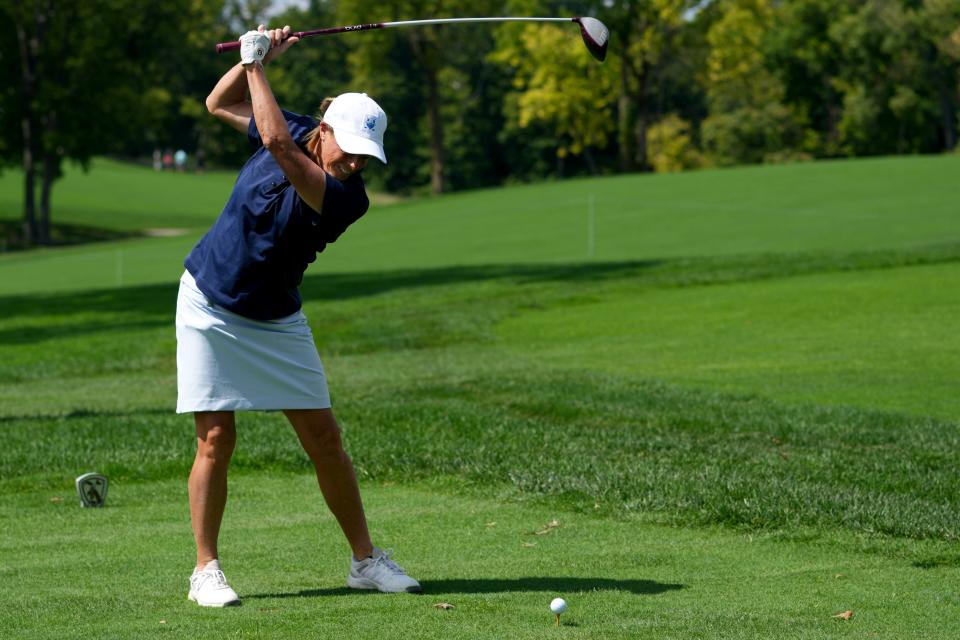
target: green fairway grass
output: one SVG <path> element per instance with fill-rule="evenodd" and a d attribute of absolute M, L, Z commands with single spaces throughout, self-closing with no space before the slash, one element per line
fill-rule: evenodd
<path fill-rule="evenodd" d="M 931 244 L 960 242 L 955 176 L 960 172 L 960 156 L 893 158 L 752 167 L 677 175 L 623 176 L 480 191 L 374 207 L 340 242 L 331 245 L 311 273 L 434 268 L 467 265 L 609 262 L 823 251 L 838 252 L 917 248 Z M 21 292 L 27 280 L 36 292 L 170 281 L 169 269 L 182 262 L 182 256 L 219 214 L 234 178 L 233 174 L 175 175 L 101 160 L 87 177 L 74 170 L 55 188 L 55 221 L 97 225 L 112 229 L 180 228 L 186 237 L 139 242 L 130 250 L 119 253 L 113 243 L 77 249 L 65 263 L 57 255 L 26 258 L 0 254 L 0 270 L 12 269 L 0 292 Z M 0 217 L 14 218 L 19 210 L 17 173 L 11 171 L 0 176 Z M 83 276 L 63 282 L 65 273 L 75 271 Z M 169 249 L 170 261 L 159 255 Z"/>
<path fill-rule="evenodd" d="M 221 547 L 224 569 L 242 598 L 242 606 L 220 610 L 201 609 L 185 600 L 192 558 L 184 482 L 172 481 L 114 485 L 106 510 L 80 510 L 69 491 L 29 491 L 3 503 L 2 578 L 17 588 L 0 591 L 0 629 L 19 639 L 258 637 L 492 638 L 732 638 L 951 637 L 960 609 L 960 600 L 945 587 L 957 571 L 936 564 L 937 544 L 901 543 L 894 558 L 870 553 L 869 541 L 850 536 L 813 536 L 799 541 L 788 536 L 739 534 L 710 529 L 688 530 L 574 514 L 528 505 L 508 505 L 480 497 L 460 498 L 417 489 L 367 484 L 365 495 L 378 539 L 403 542 L 395 557 L 423 581 L 423 595 L 356 592 L 344 587 L 349 553 L 310 476 L 242 475 L 233 478 Z M 547 604 L 559 595 L 570 605 L 558 630 Z M 849 609 L 855 616 L 847 622 L 831 617 Z M 930 566 L 910 561 L 911 556 L 934 559 Z M 438 610 L 437 603 L 452 603 L 454 609 Z"/>
<path fill-rule="evenodd" d="M 538 363 L 584 367 L 659 378 L 705 387 L 813 403 L 825 401 L 960 420 L 960 397 L 954 377 L 960 357 L 960 344 L 954 336 L 960 325 L 960 299 L 946 293 L 960 290 L 960 262 L 908 268 L 831 273 L 718 286 L 655 290 L 627 285 L 601 299 L 517 316 L 500 327 L 500 333 Z"/>
<path fill-rule="evenodd" d="M 74 164 L 66 165 L 64 177 L 55 183 L 52 194 L 54 223 L 65 223 L 127 231 L 166 228 L 196 229 L 208 225 L 211 217 L 219 213 L 237 175 L 233 172 L 218 171 L 201 174 L 158 172 L 146 166 L 136 166 L 97 157 L 93 162 L 89 174 Z M 19 216 L 22 202 L 22 172 L 10 170 L 0 175 L 0 218 L 14 218 Z"/>
<path fill-rule="evenodd" d="M 63 221 L 130 231 L 177 227 L 184 234 L 0 254 L 0 572 L 9 588 L 0 593 L 0 637 L 61 638 L 374 636 L 379 637 L 625 637 L 710 638 L 954 637 L 960 633 L 955 583 L 960 575 L 960 405 L 955 382 L 960 376 L 960 225 L 953 184 L 960 156 L 811 163 L 657 176 L 623 176 L 496 189 L 376 206 L 309 269 L 301 290 L 348 448 L 355 462 L 378 543 L 397 547 L 399 561 L 425 582 L 423 598 L 356 594 L 343 589 L 345 545 L 315 488 L 308 463 L 288 425 L 275 413 L 242 414 L 222 549 L 227 572 L 245 601 L 236 611 L 203 611 L 184 600 L 193 550 L 184 488 L 195 448 L 191 416 L 176 415 L 174 307 L 183 258 L 217 214 L 233 176 L 175 175 L 99 160 L 89 175 L 70 173 L 62 184 Z M 94 469 L 112 479 L 108 509 L 79 510 L 72 479 Z M 546 605 L 558 594 L 571 604 L 558 630 Z M 0 212 L 16 201 L 11 171 L 0 180 Z M 102 584 L 108 590 L 88 605 L 88 593 Z M 849 608 L 856 613 L 850 622 L 830 617 Z M 432 608 L 440 600 L 457 605 L 450 612 Z M 141 198 L 113 185 L 126 180 Z M 533 535 L 556 518 L 562 526 Z"/>

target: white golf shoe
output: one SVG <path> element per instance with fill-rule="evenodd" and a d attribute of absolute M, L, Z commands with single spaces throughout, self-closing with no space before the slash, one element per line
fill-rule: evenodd
<path fill-rule="evenodd" d="M 350 571 L 347 580 L 347 586 L 356 589 L 376 589 L 382 592 L 397 592 L 418 593 L 422 591 L 420 583 L 407 575 L 403 568 L 391 559 L 389 552 L 385 552 L 375 547 L 372 556 L 361 560 L 352 559 Z"/>
<path fill-rule="evenodd" d="M 188 599 L 203 607 L 222 607 L 241 604 L 236 592 L 227 583 L 224 575 L 220 568 L 218 560 L 214 559 L 208 563 L 202 570 L 195 570 L 190 579 L 190 589 L 188 595 Z"/>

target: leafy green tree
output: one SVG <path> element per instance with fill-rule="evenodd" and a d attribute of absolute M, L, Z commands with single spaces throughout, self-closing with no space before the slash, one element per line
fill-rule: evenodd
<path fill-rule="evenodd" d="M 864 155 L 884 153 L 896 146 L 897 119 L 888 104 L 895 94 L 898 81 L 902 79 L 903 72 L 897 69 L 901 48 L 908 47 L 903 53 L 910 54 L 909 44 L 904 41 L 907 19 L 900 2 L 888 2 L 881 0 L 864 3 L 855 11 L 835 23 L 831 29 L 831 40 L 845 58 L 842 72 L 836 83 L 843 96 L 843 114 L 839 124 L 840 142 L 845 153 L 852 155 Z"/>
<path fill-rule="evenodd" d="M 823 156 L 835 156 L 839 154 L 839 124 L 844 112 L 844 97 L 838 82 L 845 61 L 841 49 L 830 40 L 831 27 L 853 13 L 859 0 L 791 0 L 776 7 L 776 27 L 767 33 L 767 63 L 783 84 L 785 102 L 808 116 L 812 132 L 816 139 L 814 152 Z"/>
<path fill-rule="evenodd" d="M 240 60 L 236 51 L 218 55 L 214 51 L 214 43 L 237 40 L 242 33 L 262 23 L 270 27 L 281 26 L 280 21 L 271 20 L 272 3 L 268 0 L 193 0 L 194 6 L 204 5 L 204 9 L 192 17 L 192 23 L 180 24 L 181 47 L 162 59 L 154 61 L 156 82 L 150 90 L 163 105 L 149 129 L 146 144 L 128 146 L 125 151 L 128 155 L 139 156 L 156 148 L 174 147 L 204 154 L 208 162 L 215 165 L 238 166 L 246 160 L 250 151 L 246 139 L 224 123 L 208 114 L 204 100 L 225 71 Z M 283 79 L 284 73 L 271 68 L 271 82 L 278 94 L 286 84 Z"/>
<path fill-rule="evenodd" d="M 201 0 L 173 0 L 163 3 L 141 3 L 134 0 L 91 0 L 65 3 L 52 0 L 5 1 L 0 7 L 0 16 L 14 25 L 17 49 L 4 48 L 2 55 L 20 70 L 16 99 L 6 94 L 2 110 L 5 132 L 12 120 L 20 123 L 19 134 L 4 152 L 8 162 L 16 152 L 24 172 L 24 241 L 43 244 L 51 242 L 52 189 L 66 158 L 87 166 L 93 155 L 122 150 L 150 129 L 150 120 L 165 106 L 155 86 L 166 56 L 173 56 L 182 42 L 175 37 L 211 22 L 219 10 L 219 3 Z"/>
<path fill-rule="evenodd" d="M 215 165 L 240 166 L 251 153 L 246 140 L 227 125 L 207 113 L 205 99 L 223 73 L 238 62 L 239 56 L 236 51 L 218 55 L 214 53 L 213 43 L 237 40 L 240 34 L 262 23 L 272 28 L 289 24 L 295 32 L 333 23 L 336 2 L 313 0 L 304 8 L 293 7 L 278 15 L 273 15 L 274 3 L 269 0 L 193 0 L 194 6 L 204 5 L 202 23 L 194 12 L 193 22 L 180 25 L 179 46 L 161 59 L 152 61 L 154 84 L 149 88 L 151 113 L 142 139 L 128 140 L 123 149 L 125 154 L 135 157 L 150 153 L 152 149 L 170 147 L 202 152 L 209 163 Z M 331 46 L 337 39 L 305 41 L 293 52 L 274 61 L 269 71 L 272 88 L 282 107 L 300 113 L 313 114 L 324 96 L 336 93 L 339 86 L 347 83 L 345 67 L 346 52 L 343 46 Z"/>
<path fill-rule="evenodd" d="M 387 169 L 387 186 L 402 189 L 428 181 L 432 192 L 439 193 L 449 189 L 449 174 L 446 112 L 452 105 L 457 113 L 468 110 L 475 91 L 464 85 L 465 80 L 479 78 L 476 68 L 477 59 L 482 60 L 491 39 L 483 36 L 484 26 L 445 25 L 396 29 L 357 34 L 348 60 L 354 83 L 377 97 L 390 117 L 390 146 L 403 150 L 399 157 L 393 153 Z M 340 19 L 344 24 L 484 15 L 497 15 L 503 4 L 497 0 L 392 0 L 388 2 L 369 0 L 340 3 Z M 426 177 L 420 172 L 423 165 L 430 169 Z"/>
<path fill-rule="evenodd" d="M 957 129 L 960 116 L 960 3 L 953 0 L 925 0 L 920 19 L 920 30 L 926 40 L 933 45 L 934 58 L 933 83 L 939 99 L 943 144 L 947 150 L 956 149 L 958 141 Z"/>
<path fill-rule="evenodd" d="M 597 172 L 589 154 L 591 147 L 604 147 L 615 126 L 611 105 L 616 78 L 614 64 L 600 66 L 590 56 L 572 30 L 550 25 L 526 25 L 517 30 L 518 34 L 509 36 L 509 42 L 500 47 L 493 57 L 495 61 L 515 64 L 514 86 L 517 90 L 508 103 L 512 116 L 521 128 L 536 122 L 549 124 L 557 138 L 556 152 L 559 157 L 585 154 L 593 172 Z"/>
<path fill-rule="evenodd" d="M 503 67 L 512 78 L 513 90 L 505 97 L 505 108 L 509 126 L 525 130 L 532 126 L 542 127 L 553 140 L 551 145 L 558 160 L 558 172 L 562 173 L 563 162 L 570 156 L 583 156 L 591 172 L 598 173 L 599 167 L 592 150 L 607 147 L 611 135 L 616 129 L 615 106 L 619 59 L 610 55 L 605 63 L 599 64 L 589 53 L 573 26 L 536 23 L 503 24 L 498 30 L 497 49 L 489 58 Z M 511 5 L 511 13 L 523 15 L 550 15 L 535 2 L 522 2 Z"/>
<path fill-rule="evenodd" d="M 710 47 L 707 63 L 706 80 L 710 114 L 704 121 L 701 129 L 703 145 L 714 162 L 721 165 L 761 162 L 773 157 L 782 158 L 785 154 L 800 156 L 809 143 L 806 128 L 806 114 L 786 103 L 782 81 L 767 66 L 764 44 L 766 35 L 773 29 L 775 14 L 773 4 L 768 0 L 728 0 L 719 3 L 720 17 L 710 28 L 707 37 Z"/>
<path fill-rule="evenodd" d="M 222 0 L 223 7 L 221 13 L 225 22 L 231 30 L 239 34 L 255 28 L 260 24 L 270 27 L 278 26 L 269 23 L 271 0 Z"/>
<path fill-rule="evenodd" d="M 682 119 L 675 112 L 666 116 L 649 128 L 648 137 L 648 154 L 651 165 L 656 172 L 660 173 L 677 172 L 689 169 L 705 166 L 705 160 L 695 147 L 692 140 L 690 123 Z"/>
<path fill-rule="evenodd" d="M 611 39 L 615 44 L 616 56 L 619 61 L 618 138 L 620 170 L 625 171 L 648 168 L 647 131 L 650 124 L 665 110 L 681 110 L 685 105 L 672 102 L 671 98 L 680 94 L 683 103 L 697 102 L 698 98 L 684 90 L 694 86 L 692 61 L 686 53 L 696 53 L 695 46 L 684 38 L 692 31 L 687 14 L 699 3 L 691 0 L 650 0 L 643 2 L 632 0 L 610 0 L 603 4 L 602 16 L 611 30 Z M 685 52 L 682 48 L 685 44 L 690 48 Z"/>
<path fill-rule="evenodd" d="M 349 38 L 361 38 L 366 34 L 341 34 L 337 35 L 306 39 L 297 45 L 287 54 L 274 61 L 269 72 L 271 85 L 281 107 L 300 113 L 315 114 L 322 100 L 326 97 L 353 90 L 348 65 L 348 55 L 351 50 Z M 270 19 L 270 26 L 275 27 L 290 25 L 293 32 L 338 25 L 337 3 L 326 0 L 314 0 L 305 8 L 293 7 Z"/>
<path fill-rule="evenodd" d="M 960 25 L 960 4 L 941 0 L 869 0 L 833 25 L 830 31 L 832 42 L 843 53 L 844 65 L 836 83 L 844 95 L 844 112 L 839 127 L 844 151 L 852 155 L 930 152 L 955 146 L 960 58 L 953 43 Z"/>
<path fill-rule="evenodd" d="M 498 67 L 488 62 L 487 56 L 495 47 L 494 30 L 487 27 L 477 30 L 476 36 L 458 47 L 455 63 L 449 65 L 441 72 L 440 79 L 444 98 L 441 107 L 441 117 L 445 125 L 444 131 L 447 162 L 447 178 L 450 189 L 472 188 L 499 184 L 510 177 L 523 154 L 515 153 L 517 145 L 508 138 L 502 137 L 504 129 L 503 98 L 510 89 L 509 78 L 504 76 Z"/>

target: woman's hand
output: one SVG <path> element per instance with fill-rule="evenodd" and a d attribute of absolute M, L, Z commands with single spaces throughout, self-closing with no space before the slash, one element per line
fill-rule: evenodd
<path fill-rule="evenodd" d="M 240 51 L 241 63 L 245 67 L 255 63 L 262 63 L 266 54 L 271 46 L 271 40 L 266 34 L 260 31 L 249 31 L 241 36 L 240 41 L 241 46 Z"/>
<path fill-rule="evenodd" d="M 288 37 L 291 29 L 288 25 L 280 29 L 267 30 L 265 25 L 259 25 L 258 31 L 263 32 L 270 38 L 271 43 L 270 48 L 263 60 L 263 64 L 265 65 L 272 60 L 282 54 L 300 39 L 296 37 Z"/>

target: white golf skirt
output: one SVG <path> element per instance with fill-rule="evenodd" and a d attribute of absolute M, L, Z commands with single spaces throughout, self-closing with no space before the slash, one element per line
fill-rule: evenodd
<path fill-rule="evenodd" d="M 176 314 L 178 399 L 177 413 L 204 411 L 309 409 L 327 408 L 331 406 L 324 370 L 305 316 L 301 311 L 277 320 L 259 321 L 245 318 L 211 302 L 198 288 L 192 275 L 186 272 L 181 277 Z"/>

